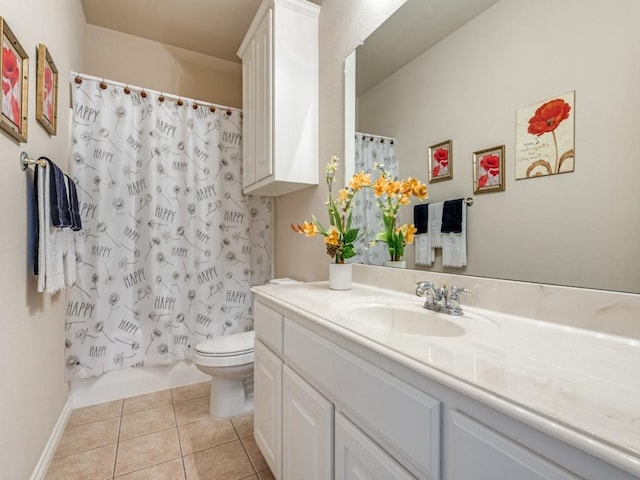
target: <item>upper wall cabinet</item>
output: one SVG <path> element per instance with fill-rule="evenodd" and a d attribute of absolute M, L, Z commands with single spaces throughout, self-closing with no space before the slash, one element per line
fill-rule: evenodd
<path fill-rule="evenodd" d="M 243 89 L 243 188 L 246 194 L 278 196 L 309 186 L 318 184 L 317 144 L 318 130 L 318 21 L 320 7 L 304 0 L 263 0 L 237 53 L 242 60 Z"/>

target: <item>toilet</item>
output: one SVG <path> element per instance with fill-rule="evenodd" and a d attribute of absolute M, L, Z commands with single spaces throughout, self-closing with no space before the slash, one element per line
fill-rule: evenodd
<path fill-rule="evenodd" d="M 211 384 L 210 406 L 209 411 L 210 415 L 217 418 L 227 418 L 244 414 L 253 411 L 254 330 L 214 338 L 197 344 L 193 356 L 193 361 L 199 370 L 212 377 Z"/>

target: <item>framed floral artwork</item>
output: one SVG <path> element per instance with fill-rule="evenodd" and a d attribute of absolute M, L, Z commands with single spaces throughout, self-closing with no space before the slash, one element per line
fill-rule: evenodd
<path fill-rule="evenodd" d="M 452 147 L 452 140 L 448 140 L 429 147 L 429 183 L 445 180 L 449 180 L 453 178 Z"/>
<path fill-rule="evenodd" d="M 36 91 L 36 119 L 50 135 L 56 135 L 57 123 L 58 71 L 54 63 L 46 46 L 40 43 L 37 48 L 37 68 Z"/>
<path fill-rule="evenodd" d="M 504 159 L 506 146 L 502 145 L 474 152 L 473 157 L 473 173 L 474 193 L 481 193 L 497 191 L 503 191 L 505 188 L 505 163 Z"/>
<path fill-rule="evenodd" d="M 574 142 L 575 90 L 541 102 L 518 109 L 516 113 L 516 142 L 515 149 L 516 179 L 524 179 L 570 172 L 574 172 Z"/>
<path fill-rule="evenodd" d="M 0 17 L 0 36 L 2 43 L 2 47 L 0 55 L 0 63 L 2 67 L 2 100 L 0 104 L 0 127 L 16 141 L 27 142 L 27 104 L 28 82 L 28 56 L 2 17 Z"/>

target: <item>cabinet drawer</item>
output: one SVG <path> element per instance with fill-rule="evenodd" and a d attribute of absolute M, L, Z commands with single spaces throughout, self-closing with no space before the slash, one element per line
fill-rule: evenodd
<path fill-rule="evenodd" d="M 256 301 L 254 304 L 254 328 L 256 337 L 280 356 L 283 354 L 283 315 L 276 311 Z"/>
<path fill-rule="evenodd" d="M 579 478 L 506 437 L 465 415 L 456 411 L 449 411 L 450 427 L 447 431 L 448 444 L 447 465 L 447 478 L 454 480 L 491 479 L 546 480 L 575 480 Z"/>
<path fill-rule="evenodd" d="M 419 479 L 440 479 L 440 402 L 375 366 L 289 320 L 285 319 L 284 335 L 286 363 L 290 363 L 311 383 L 334 402 L 337 410 L 342 411 L 374 440 Z"/>

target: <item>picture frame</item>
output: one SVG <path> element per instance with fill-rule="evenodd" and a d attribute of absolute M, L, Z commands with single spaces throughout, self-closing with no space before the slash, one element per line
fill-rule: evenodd
<path fill-rule="evenodd" d="M 453 177 L 453 163 L 452 140 L 448 140 L 431 146 L 429 148 L 429 183 L 432 183 L 445 180 L 451 180 Z"/>
<path fill-rule="evenodd" d="M 2 84 L 0 107 L 0 128 L 4 131 L 13 139 L 18 142 L 27 142 L 28 114 L 28 81 L 29 65 L 28 56 L 3 17 L 0 17 L 0 37 L 2 44 L 0 51 L 1 78 Z"/>
<path fill-rule="evenodd" d="M 37 47 L 37 67 L 36 90 L 36 119 L 41 125 L 51 136 L 55 136 L 57 131 L 57 109 L 58 87 L 58 70 L 46 46 L 40 43 Z"/>
<path fill-rule="evenodd" d="M 505 191 L 505 146 L 501 145 L 484 149 L 473 153 L 473 185 L 475 194 L 488 192 Z"/>

